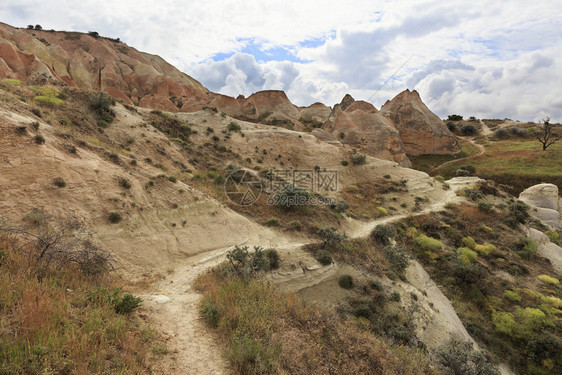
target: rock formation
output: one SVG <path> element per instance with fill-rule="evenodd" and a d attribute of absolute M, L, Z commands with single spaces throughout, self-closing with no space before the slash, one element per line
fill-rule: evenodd
<path fill-rule="evenodd" d="M 529 187 L 520 194 L 519 199 L 532 207 L 532 214 L 546 224 L 557 230 L 561 228 L 562 210 L 557 186 L 553 184 L 544 183 Z"/>
<path fill-rule="evenodd" d="M 308 107 L 300 108 L 294 105 L 283 91 L 271 90 L 257 92 L 246 98 L 241 95 L 236 98 L 210 92 L 199 82 L 178 70 L 158 56 L 140 52 L 116 39 L 101 37 L 95 33 L 88 34 L 73 32 L 21 29 L 0 23 L 0 78 L 16 78 L 35 84 L 49 83 L 105 92 L 127 104 L 168 111 L 196 112 L 206 107 L 213 107 L 217 110 L 237 119 L 303 131 L 315 130 L 314 135 L 319 139 L 334 143 L 343 143 L 360 149 L 369 155 L 397 162 L 407 167 L 411 163 L 405 154 L 452 153 L 459 150 L 458 143 L 439 118 L 424 105 L 416 92 L 405 91 L 384 106 L 379 113 L 372 104 L 362 101 L 355 101 L 349 94 L 333 109 L 321 103 L 315 103 Z"/>
<path fill-rule="evenodd" d="M 412 91 L 406 90 L 401 93 L 391 100 L 386 102 L 380 110 L 380 114 L 391 120 L 394 125 L 399 132 L 407 154 L 411 155 L 434 154 L 452 154 L 460 151 L 460 146 L 455 136 L 451 134 L 441 119 L 430 111 L 427 106 L 423 103 L 417 91 Z"/>
<path fill-rule="evenodd" d="M 340 104 L 336 105 L 324 126 L 324 130 L 330 133 L 337 139 L 344 143 L 360 149 L 369 155 L 388 160 L 393 160 L 404 166 L 411 165 L 406 153 L 398 131 L 388 119 L 379 114 L 375 107 L 365 102 L 355 102 L 351 95 L 346 95 Z"/>

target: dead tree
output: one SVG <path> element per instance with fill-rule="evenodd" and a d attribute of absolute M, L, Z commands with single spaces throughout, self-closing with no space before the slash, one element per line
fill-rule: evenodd
<path fill-rule="evenodd" d="M 534 134 L 536 138 L 542 145 L 543 151 L 556 142 L 562 138 L 562 135 L 555 132 L 552 124 L 550 124 L 550 118 L 546 118 L 543 122 L 543 126 L 539 126 L 539 130 L 534 130 Z"/>

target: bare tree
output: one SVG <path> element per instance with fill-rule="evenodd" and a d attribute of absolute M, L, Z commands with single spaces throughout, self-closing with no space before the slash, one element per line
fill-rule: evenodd
<path fill-rule="evenodd" d="M 69 216 L 61 220 L 56 220 L 52 217 L 34 212 L 34 220 L 26 226 L 20 227 L 15 227 L 0 223 L 0 232 L 5 232 L 20 238 L 23 244 L 22 248 L 42 266 L 60 269 L 70 264 L 75 264 L 84 272 L 90 274 L 98 274 L 113 269 L 110 255 L 97 246 L 91 239 L 93 234 L 82 222 L 73 216 Z"/>
<path fill-rule="evenodd" d="M 534 130 L 534 134 L 536 138 L 542 145 L 542 149 L 545 150 L 551 145 L 562 138 L 562 135 L 556 132 L 555 131 L 552 124 L 550 124 L 550 118 L 547 117 L 543 122 L 543 125 L 539 126 L 539 130 Z"/>

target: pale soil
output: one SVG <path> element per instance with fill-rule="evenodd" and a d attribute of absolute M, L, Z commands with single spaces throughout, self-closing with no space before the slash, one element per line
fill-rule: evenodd
<path fill-rule="evenodd" d="M 103 145 L 93 136 L 83 136 L 74 130 L 40 121 L 40 133 L 46 137 L 46 145 L 35 145 L 32 140 L 33 132 L 26 136 L 15 136 L 14 127 L 37 120 L 21 111 L 0 110 L 0 215 L 13 223 L 20 223 L 23 215 L 35 207 L 42 209 L 56 217 L 70 213 L 86 222 L 97 234 L 96 239 L 113 254 L 120 274 L 127 280 L 159 280 L 142 287 L 140 294 L 144 301 L 142 312 L 166 338 L 171 358 L 160 365 L 160 374 L 218 374 L 231 372 L 217 339 L 206 327 L 199 316 L 199 303 L 201 296 L 191 285 L 196 276 L 224 260 L 225 253 L 237 244 L 274 247 L 280 252 L 284 266 L 269 277 L 286 290 L 300 291 L 318 286 L 322 292 L 323 283 L 334 283 L 340 271 L 353 272 L 336 264 L 321 268 L 314 259 L 300 248 L 310 240 L 296 239 L 264 227 L 233 211 L 217 200 L 179 180 L 175 184 L 163 179 L 157 179 L 154 187 L 147 189 L 145 185 L 149 178 L 163 173 L 167 176 L 177 173 L 171 161 L 176 160 L 190 167 L 190 163 L 176 144 L 150 126 L 141 128 L 142 118 L 117 105 L 117 120 L 105 131 L 117 145 Z M 415 196 L 428 197 L 419 214 L 441 210 L 446 203 L 459 200 L 454 191 L 475 181 L 470 179 L 455 179 L 449 182 L 451 190 L 444 190 L 425 173 L 400 167 L 393 163 L 368 157 L 366 166 L 342 168 L 341 161 L 349 157 L 350 148 L 326 144 L 307 134 L 247 123 L 239 122 L 245 135 L 233 134 L 230 141 L 233 149 L 243 157 L 257 158 L 255 148 L 268 150 L 267 155 L 260 152 L 267 166 L 292 168 L 312 168 L 317 165 L 337 168 L 340 186 L 372 181 L 388 173 L 397 179 L 408 179 L 408 194 L 397 194 L 396 204 L 413 201 Z M 200 132 L 193 137 L 197 143 L 205 141 L 205 127 L 213 127 L 216 135 L 226 128 L 230 119 L 200 112 L 180 116 L 194 123 L 192 128 Z M 343 228 L 351 238 L 366 237 L 377 224 L 402 219 L 411 213 L 398 208 L 397 214 L 366 223 L 350 219 Z M 66 133 L 88 142 L 92 147 L 77 147 L 77 154 L 69 154 L 59 133 Z M 125 218 L 118 225 L 107 222 L 108 212 L 120 211 Z M 120 164 L 111 163 L 101 152 L 103 148 L 119 154 Z M 68 185 L 63 189 L 53 186 L 52 179 L 61 175 Z M 148 156 L 166 168 L 166 172 L 142 161 Z M 124 190 L 117 181 L 124 176 L 132 183 L 131 189 Z M 131 151 L 124 151 L 116 146 L 132 137 Z M 451 318 L 449 331 L 456 330 L 458 321 Z M 165 148 L 165 158 L 154 151 L 154 147 Z M 139 161 L 137 167 L 129 167 L 132 155 Z M 283 165 L 274 158 L 282 154 Z"/>

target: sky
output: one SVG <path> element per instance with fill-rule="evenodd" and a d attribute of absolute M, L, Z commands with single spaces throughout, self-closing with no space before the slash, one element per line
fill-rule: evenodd
<path fill-rule="evenodd" d="M 120 39 L 139 50 L 159 55 L 213 91 L 233 96 L 269 89 L 284 90 L 293 103 L 304 107 L 318 101 L 333 106 L 348 93 L 358 100 L 368 100 L 378 108 L 404 89 L 417 90 L 428 107 L 442 118 L 452 113 L 481 118 L 508 118 L 524 121 L 538 121 L 546 117 L 562 123 L 562 0 L 511 1 L 455 0 L 446 1 L 282 0 L 183 0 L 123 0 L 119 1 L 89 0 L 3 0 L 0 6 L 0 21 L 23 28 L 30 24 L 40 24 L 45 29 L 77 31 L 97 31 L 101 35 Z"/>

